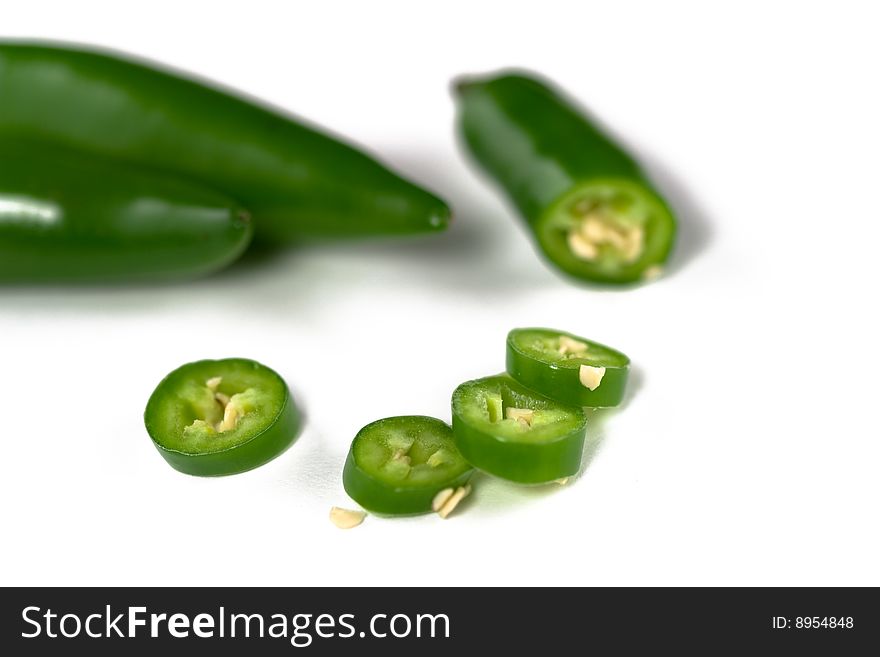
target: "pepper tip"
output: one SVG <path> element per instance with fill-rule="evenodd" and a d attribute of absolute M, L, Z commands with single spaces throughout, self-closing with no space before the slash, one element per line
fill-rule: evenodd
<path fill-rule="evenodd" d="M 453 79 L 450 84 L 450 92 L 453 97 L 462 95 L 466 91 L 475 86 L 476 82 L 474 77 L 470 75 L 462 75 Z"/>
<path fill-rule="evenodd" d="M 429 224 L 431 228 L 437 231 L 443 231 L 448 227 L 452 220 L 453 214 L 449 206 L 444 204 L 438 207 L 431 215 L 429 219 Z"/>

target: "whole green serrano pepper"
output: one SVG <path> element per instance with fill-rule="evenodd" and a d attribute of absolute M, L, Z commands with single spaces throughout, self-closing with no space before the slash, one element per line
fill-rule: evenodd
<path fill-rule="evenodd" d="M 44 144 L 0 139 L 0 282 L 156 280 L 201 275 L 217 270 L 234 261 L 246 248 L 254 232 L 248 215 L 236 202 L 214 190 L 162 174 Z"/>
<path fill-rule="evenodd" d="M 172 172 L 220 189 L 238 199 L 254 216 L 257 240 L 274 243 L 317 237 L 403 234 L 441 230 L 447 226 L 451 212 L 442 200 L 396 175 L 364 153 L 284 115 L 196 81 L 128 59 L 82 49 L 14 42 L 0 42 L 0 132 L 61 142 L 75 148 Z"/>
<path fill-rule="evenodd" d="M 656 277 L 670 253 L 675 233 L 675 222 L 671 211 L 634 160 L 559 93 L 541 81 L 528 75 L 511 73 L 477 79 L 464 79 L 456 85 L 459 127 L 465 143 L 475 159 L 504 190 L 526 220 L 545 256 L 562 271 L 579 279 L 608 284 L 625 284 Z"/>

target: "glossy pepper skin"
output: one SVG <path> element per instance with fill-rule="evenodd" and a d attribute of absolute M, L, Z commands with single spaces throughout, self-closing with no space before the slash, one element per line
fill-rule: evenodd
<path fill-rule="evenodd" d="M 285 381 L 273 370 L 253 360 L 240 358 L 228 358 L 219 360 L 204 360 L 185 364 L 167 375 L 159 384 L 149 399 L 144 415 L 145 426 L 156 448 L 171 467 L 183 473 L 199 476 L 216 476 L 240 473 L 263 465 L 283 452 L 296 440 L 301 422 L 301 417 Z M 236 405 L 240 412 L 230 417 L 224 406 Z M 217 426 L 230 419 L 230 427 Z"/>
<path fill-rule="evenodd" d="M 0 132 L 57 141 L 78 149 L 165 170 L 229 193 L 253 213 L 258 241 L 274 243 L 317 237 L 406 234 L 444 229 L 451 213 L 443 200 L 399 177 L 366 154 L 292 118 L 193 80 L 132 60 L 83 49 L 0 41 Z"/>
<path fill-rule="evenodd" d="M 672 213 L 633 158 L 589 120 L 575 105 L 545 82 L 528 74 L 503 73 L 481 78 L 462 79 L 455 85 L 459 128 L 464 144 L 474 159 L 503 190 L 527 222 L 542 252 L 553 265 L 574 278 L 606 284 L 626 284 L 656 276 L 671 251 L 676 226 Z M 575 251 L 570 240 L 576 220 L 573 214 L 580 205 L 588 212 L 598 206 L 613 223 L 622 220 L 620 237 L 603 236 Z M 632 252 L 616 255 L 604 239 L 624 239 L 629 229 L 633 239 Z"/>
<path fill-rule="evenodd" d="M 254 232 L 247 213 L 233 200 L 209 188 L 177 178 L 48 145 L 0 138 L 0 283 L 157 280 L 203 275 L 219 269 L 236 259 L 247 246 Z"/>

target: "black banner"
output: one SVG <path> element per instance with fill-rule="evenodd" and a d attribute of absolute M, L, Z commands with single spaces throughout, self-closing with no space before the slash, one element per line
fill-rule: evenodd
<path fill-rule="evenodd" d="M 406 588 L 142 589 L 104 588 L 68 589 L 4 589 L 2 590 L 0 649 L 6 654 L 63 654 L 72 649 L 83 649 L 91 655 L 119 655 L 129 648 L 161 649 L 163 655 L 190 654 L 199 647 L 223 654 L 336 654 L 365 649 L 391 654 L 448 655 L 448 650 L 482 647 L 518 654 L 613 647 L 615 655 L 646 649 L 714 655 L 718 650 L 777 651 L 839 655 L 864 654 L 880 647 L 880 607 L 876 589 L 688 589 Z"/>

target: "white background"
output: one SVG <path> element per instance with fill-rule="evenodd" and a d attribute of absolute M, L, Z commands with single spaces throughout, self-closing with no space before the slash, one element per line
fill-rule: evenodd
<path fill-rule="evenodd" d="M 880 242 L 880 47 L 877 3 L 743 2 L 471 2 L 233 3 L 45 3 L 4 3 L 0 33 L 97 43 L 141 54 L 240 88 L 346 135 L 449 200 L 458 215 L 449 233 L 425 238 L 321 246 L 244 264 L 204 281 L 154 288 L 0 288 L 1 583 L 6 584 L 234 584 L 238 585 L 629 584 L 880 585 L 877 264 Z M 355 530 L 339 531 L 327 520 L 330 505 L 352 506 L 341 486 L 341 467 L 351 438 L 366 422 L 395 414 L 431 414 L 449 420 L 449 394 L 459 382 L 501 370 L 507 329 L 523 325 L 553 325 L 617 346 L 633 357 L 634 380 L 626 406 L 591 429 L 585 473 L 567 488 L 523 489 L 479 476 L 474 494 L 454 517 L 389 520 L 370 517 Z M 597 291 L 571 285 L 544 267 L 503 201 L 470 169 L 453 140 L 450 77 L 510 65 L 530 67 L 556 79 L 633 147 L 681 215 L 680 243 L 668 276 L 655 284 L 630 291 Z M 142 409 L 155 384 L 186 360 L 233 355 L 262 360 L 286 376 L 307 416 L 307 427 L 294 447 L 264 468 L 237 476 L 204 480 L 176 473 L 160 458 L 142 427 Z"/>

